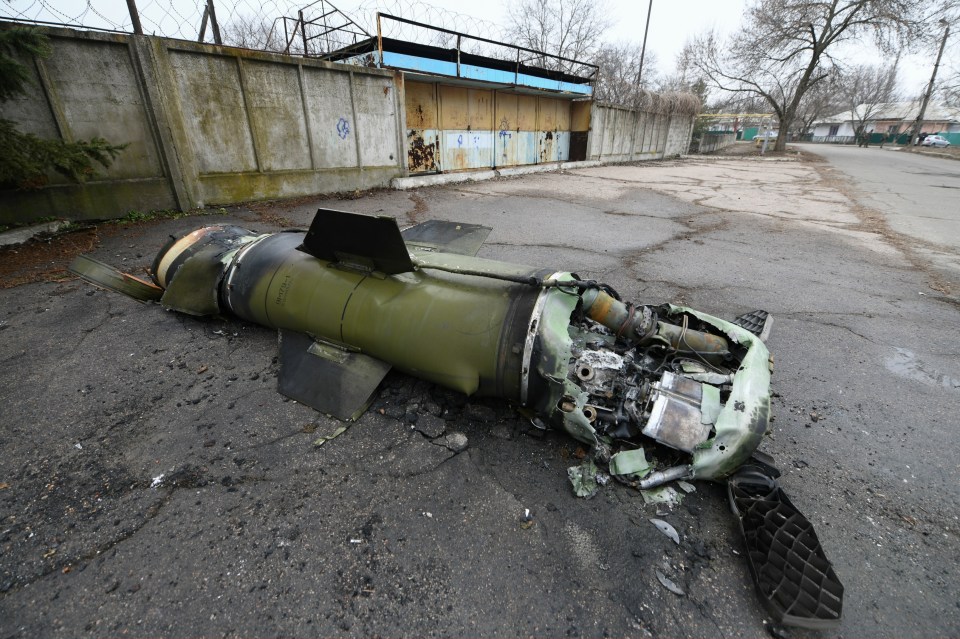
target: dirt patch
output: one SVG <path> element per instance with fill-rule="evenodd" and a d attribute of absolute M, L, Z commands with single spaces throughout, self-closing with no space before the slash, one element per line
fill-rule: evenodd
<path fill-rule="evenodd" d="M 702 154 L 713 157 L 795 157 L 802 152 L 795 148 L 790 146 L 784 151 L 774 151 L 771 143 L 765 153 L 761 155 L 761 148 L 756 146 L 753 141 L 742 142 L 741 141 L 714 152 Z"/>
<path fill-rule="evenodd" d="M 956 160 L 960 160 L 960 146 L 952 146 L 944 148 L 924 147 L 919 146 L 913 147 L 901 147 L 901 152 L 906 152 L 943 158 Z"/>
<path fill-rule="evenodd" d="M 419 195 L 413 192 L 409 197 L 414 206 L 413 210 L 407 213 L 408 218 L 411 224 L 418 224 L 424 221 L 423 216 L 429 211 L 429 207 L 424 199 Z"/>
<path fill-rule="evenodd" d="M 11 288 L 24 284 L 35 282 L 60 281 L 74 277 L 67 272 L 67 266 L 77 255 L 91 251 L 99 244 L 100 239 L 97 227 L 65 233 L 42 239 L 34 239 L 22 245 L 0 248 L 0 288 Z"/>

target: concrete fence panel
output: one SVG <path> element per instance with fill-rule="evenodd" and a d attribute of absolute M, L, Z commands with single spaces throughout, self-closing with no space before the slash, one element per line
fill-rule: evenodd
<path fill-rule="evenodd" d="M 0 191 L 0 223 L 27 222 L 46 216 L 99 219 L 122 216 L 128 212 L 170 208 L 188 209 L 210 204 L 227 204 L 260 199 L 386 186 L 404 172 L 401 79 L 393 72 L 162 38 L 45 28 L 53 53 L 44 59 L 24 60 L 35 79 L 26 94 L 0 105 L 0 117 L 12 120 L 23 132 L 69 141 L 102 137 L 115 144 L 128 144 L 113 165 L 80 186 L 52 172 L 43 188 Z"/>
<path fill-rule="evenodd" d="M 682 113 L 661 113 L 604 104 L 593 103 L 591 117 L 592 128 L 588 145 L 589 153 L 588 159 L 606 162 L 626 162 L 674 157 L 686 152 L 692 131 L 694 114 Z"/>

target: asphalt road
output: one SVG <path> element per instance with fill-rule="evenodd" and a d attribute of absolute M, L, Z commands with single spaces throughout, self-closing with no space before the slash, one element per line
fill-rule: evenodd
<path fill-rule="evenodd" d="M 849 193 L 866 208 L 882 213 L 892 231 L 918 241 L 914 244 L 936 267 L 952 272 L 953 282 L 960 282 L 960 161 L 900 151 L 898 147 L 868 147 L 804 144 L 797 147 L 824 157 L 832 167 L 843 174 L 849 181 Z"/>
<path fill-rule="evenodd" d="M 645 505 L 636 491 L 613 484 L 589 501 L 573 497 L 566 475 L 579 446 L 561 433 L 541 435 L 507 404 L 468 399 L 399 374 L 389 375 L 369 412 L 341 436 L 318 448 L 312 443 L 339 424 L 276 394 L 276 335 L 265 329 L 233 320 L 198 320 L 127 300 L 57 273 L 64 256 L 49 263 L 47 280 L 0 290 L 0 637 L 241 636 L 763 636 L 769 632 L 743 557 L 743 547 L 722 486 L 702 483 L 674 510 Z M 92 254 L 135 273 L 147 267 L 166 239 L 212 222 L 230 222 L 265 231 L 307 224 L 318 205 L 395 216 L 405 224 L 437 217 L 495 227 L 480 256 L 565 269 L 609 282 L 628 299 L 646 303 L 678 301 L 725 318 L 763 307 L 777 317 L 769 345 L 776 359 L 773 429 L 762 448 L 776 457 L 787 493 L 812 522 L 846 589 L 844 622 L 831 636 L 960 636 L 960 539 L 956 415 L 960 386 L 956 333 L 960 307 L 950 287 L 916 250 L 918 243 L 876 221 L 881 214 L 859 205 L 825 163 L 748 158 L 665 162 L 591 169 L 400 193 L 384 191 L 346 200 L 299 201 L 230 209 L 225 214 L 100 228 Z M 658 514 L 680 532 L 677 546 L 648 522 Z M 455 431 L 468 437 L 468 448 L 457 454 L 443 443 Z M 685 591 L 680 597 L 658 583 L 658 569 Z M 24 257 L 4 250 L 0 262 Z"/>

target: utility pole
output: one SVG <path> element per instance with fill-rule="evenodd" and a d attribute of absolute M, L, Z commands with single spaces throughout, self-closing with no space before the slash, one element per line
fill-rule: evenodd
<path fill-rule="evenodd" d="M 949 35 L 950 29 L 949 23 L 943 18 L 939 22 L 945 26 L 943 37 L 940 44 L 939 50 L 933 70 L 931 78 L 923 98 L 918 116 L 915 122 L 912 135 L 910 141 L 911 146 L 916 144 L 918 139 L 927 107 L 932 94 L 935 81 L 946 43 Z"/>
<path fill-rule="evenodd" d="M 642 44 L 641 55 L 636 83 L 638 87 L 640 86 L 642 75 L 647 37 L 652 9 L 652 4 L 653 0 L 649 0 L 648 11 L 645 30 Z"/>

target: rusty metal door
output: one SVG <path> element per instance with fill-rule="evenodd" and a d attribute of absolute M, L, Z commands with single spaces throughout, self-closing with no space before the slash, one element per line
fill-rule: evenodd
<path fill-rule="evenodd" d="M 407 81 L 405 85 L 405 105 L 407 129 L 407 151 L 408 169 L 410 173 L 419 173 L 436 172 L 440 168 L 438 162 L 440 155 L 439 149 L 440 139 L 436 84 Z"/>

